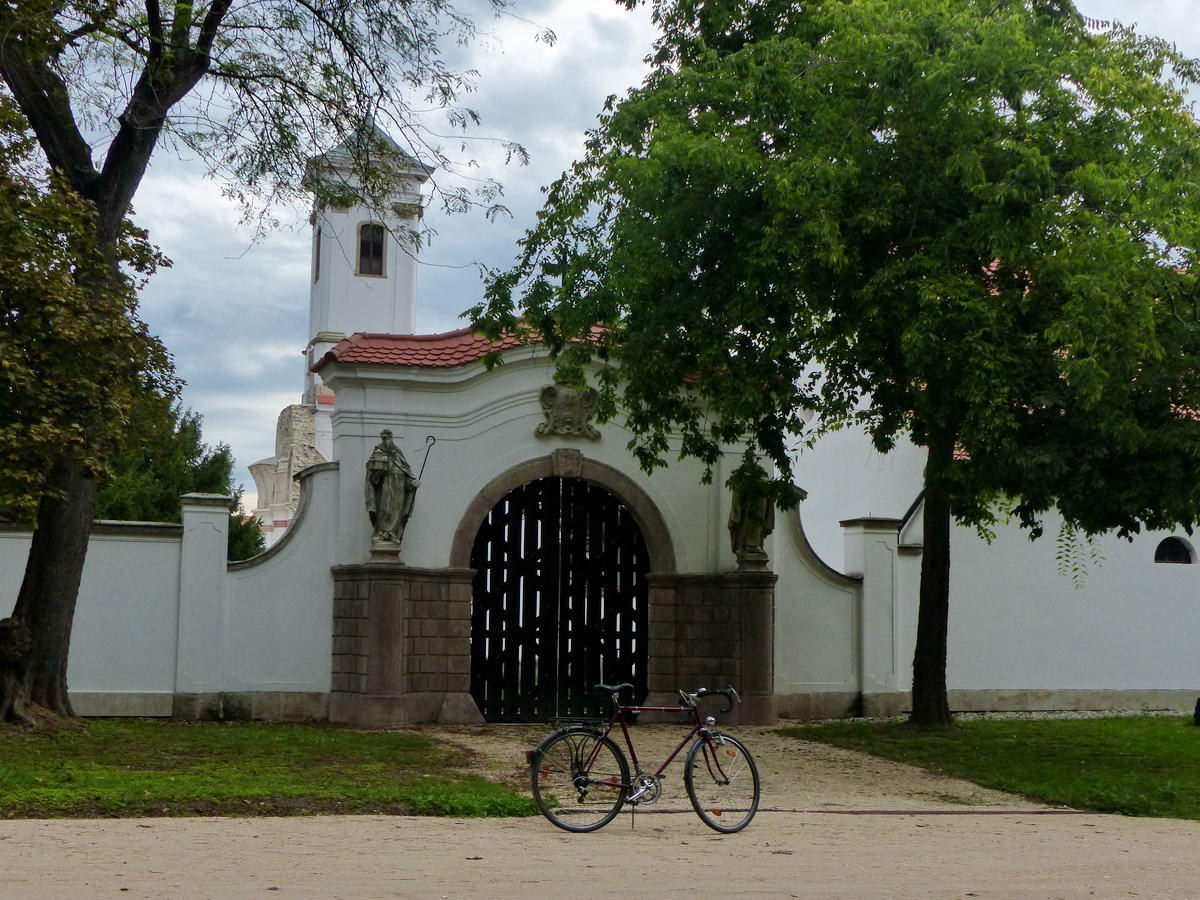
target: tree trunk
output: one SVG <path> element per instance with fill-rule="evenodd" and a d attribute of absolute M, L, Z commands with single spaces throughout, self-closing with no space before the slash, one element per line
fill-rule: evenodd
<path fill-rule="evenodd" d="M 14 720 L 34 725 L 45 713 L 58 717 L 74 717 L 67 692 L 66 673 L 74 613 L 88 542 L 96 496 L 97 483 L 79 459 L 77 451 L 71 447 L 54 465 L 47 480 L 48 491 L 41 499 L 22 586 L 11 618 L 0 622 L 0 720 Z"/>
<path fill-rule="evenodd" d="M 921 727 L 953 725 L 947 697 L 946 678 L 950 556 L 950 499 L 944 475 L 953 461 L 953 440 L 931 441 L 926 467 L 923 524 L 923 546 L 917 635 L 913 666 L 912 708 L 909 723 Z"/>

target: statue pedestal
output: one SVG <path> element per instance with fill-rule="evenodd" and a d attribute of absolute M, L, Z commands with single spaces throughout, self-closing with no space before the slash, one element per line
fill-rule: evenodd
<path fill-rule="evenodd" d="M 370 561 L 397 564 L 401 564 L 400 555 L 401 545 L 396 542 L 379 542 L 373 541 L 371 544 L 371 550 Z"/>
<path fill-rule="evenodd" d="M 769 556 L 764 552 L 738 552 L 736 555 L 738 565 L 737 569 L 740 573 L 742 571 L 759 572 L 769 570 Z"/>

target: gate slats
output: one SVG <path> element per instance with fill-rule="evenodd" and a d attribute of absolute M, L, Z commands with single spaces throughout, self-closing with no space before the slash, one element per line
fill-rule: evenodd
<path fill-rule="evenodd" d="M 601 681 L 632 681 L 638 701 L 645 697 L 647 593 L 644 577 L 649 565 L 644 540 L 627 508 L 602 488 L 577 479 L 546 478 L 515 488 L 496 505 L 480 527 L 470 558 L 476 573 L 473 583 L 471 691 L 487 721 L 530 721 L 560 715 L 603 715 L 605 700 L 592 695 L 591 686 Z"/>
<path fill-rule="evenodd" d="M 620 507 L 611 503 L 603 508 L 603 514 L 605 538 L 602 571 L 598 573 L 602 580 L 605 605 L 604 611 L 606 631 L 609 636 L 609 650 L 605 664 L 604 679 L 613 678 L 618 683 L 628 681 L 632 674 L 627 663 L 627 639 L 621 627 L 628 625 L 627 616 L 623 618 L 623 608 L 617 584 L 620 558 L 620 530 L 618 526 Z"/>
<path fill-rule="evenodd" d="M 539 599 L 542 655 L 540 659 L 539 692 L 529 701 L 536 704 L 543 720 L 555 715 L 558 692 L 558 601 L 561 560 L 558 550 L 561 532 L 562 504 L 562 485 L 560 479 L 546 479 L 541 482 L 544 502 L 542 509 L 542 550 L 543 568 Z"/>
<path fill-rule="evenodd" d="M 503 714 L 508 721 L 522 721 L 521 711 L 519 673 L 520 636 L 519 634 L 520 597 L 527 573 L 526 562 L 521 556 L 522 528 L 531 492 L 529 484 L 519 489 L 520 494 L 510 506 L 505 528 L 504 544 L 507 574 L 507 581 L 503 605 L 504 647 L 501 659 L 502 675 L 501 685 Z"/>

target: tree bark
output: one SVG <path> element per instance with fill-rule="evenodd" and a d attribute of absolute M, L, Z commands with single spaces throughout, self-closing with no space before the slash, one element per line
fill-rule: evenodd
<path fill-rule="evenodd" d="M 66 676 L 73 618 L 87 548 L 96 496 L 96 480 L 82 463 L 75 448 L 70 448 L 56 462 L 47 480 L 48 491 L 41 499 L 25 573 L 12 617 L 0 624 L 0 703 L 0 718 L 33 724 L 45 713 L 61 717 L 75 716 L 67 692 Z"/>
<path fill-rule="evenodd" d="M 950 558 L 950 499 L 945 477 L 953 460 L 953 439 L 940 438 L 931 441 L 926 466 L 923 524 L 923 545 L 917 635 L 913 666 L 912 708 L 909 721 L 914 726 L 926 727 L 951 726 L 953 721 L 948 702 L 946 680 Z"/>

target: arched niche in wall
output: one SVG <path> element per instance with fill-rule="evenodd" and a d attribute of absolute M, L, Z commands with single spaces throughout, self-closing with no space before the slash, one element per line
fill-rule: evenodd
<path fill-rule="evenodd" d="M 1172 536 L 1164 539 L 1157 546 L 1154 558 L 1154 563 L 1185 564 L 1192 564 L 1194 560 L 1194 551 L 1190 544 L 1182 538 Z"/>

